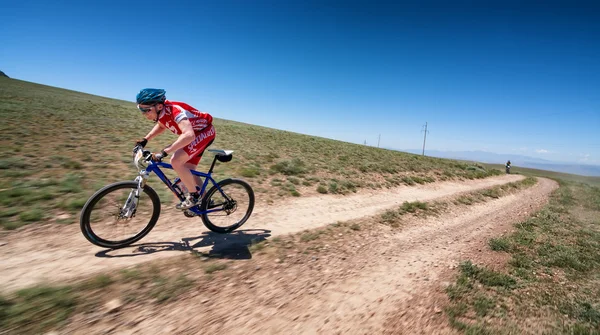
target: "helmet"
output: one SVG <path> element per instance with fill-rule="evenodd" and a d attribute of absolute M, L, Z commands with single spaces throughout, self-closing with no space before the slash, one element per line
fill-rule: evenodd
<path fill-rule="evenodd" d="M 137 94 L 136 99 L 137 104 L 148 104 L 163 103 L 166 99 L 166 95 L 165 97 L 166 91 L 163 89 L 144 88 Z"/>

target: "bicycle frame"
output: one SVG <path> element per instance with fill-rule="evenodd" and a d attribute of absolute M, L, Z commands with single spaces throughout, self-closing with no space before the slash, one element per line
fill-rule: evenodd
<path fill-rule="evenodd" d="M 136 198 L 138 198 L 141 190 L 147 179 L 150 173 L 156 174 L 159 178 L 179 199 L 183 201 L 184 197 L 181 191 L 178 192 L 174 187 L 174 183 L 167 177 L 161 169 L 160 167 L 173 170 L 172 165 L 167 163 L 148 161 L 148 165 L 145 170 L 140 171 L 140 175 L 136 179 L 139 185 L 137 195 L 136 193 Z M 209 181 L 215 186 L 225 199 L 230 200 L 228 196 L 224 193 L 218 183 L 212 177 L 212 172 L 218 157 L 215 155 L 209 171 L 206 173 L 194 170 L 189 171 L 194 175 L 205 179 L 199 192 L 200 198 L 202 198 L 207 188 Z M 198 208 L 200 206 L 195 206 L 195 207 L 188 209 L 197 215 L 207 214 L 213 212 L 221 211 L 221 209 L 207 210 L 203 211 Z"/>

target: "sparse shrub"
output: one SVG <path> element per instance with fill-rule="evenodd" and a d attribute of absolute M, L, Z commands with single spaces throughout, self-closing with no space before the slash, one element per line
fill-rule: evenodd
<path fill-rule="evenodd" d="M 81 180 L 82 182 L 82 177 L 81 175 L 73 174 L 66 174 L 62 180 L 61 181 L 59 190 L 63 193 L 78 193 L 82 191 L 82 187 Z"/>
<path fill-rule="evenodd" d="M 327 188 L 323 185 L 322 184 L 317 187 L 317 192 L 323 194 L 329 193 L 328 192 Z"/>
<path fill-rule="evenodd" d="M 484 196 L 496 199 L 500 197 L 500 193 L 498 188 L 493 188 L 489 189 L 486 189 L 481 191 L 480 194 L 482 194 Z"/>
<path fill-rule="evenodd" d="M 270 169 L 276 172 L 286 175 L 299 175 L 305 173 L 306 171 L 305 163 L 298 158 L 295 158 L 290 161 L 282 161 L 276 164 L 271 166 Z"/>
<path fill-rule="evenodd" d="M 490 270 L 476 266 L 471 261 L 467 261 L 460 264 L 461 272 L 466 276 L 474 279 L 478 281 L 482 284 L 488 286 L 499 286 L 511 289 L 516 287 L 516 281 L 511 276 Z"/>
<path fill-rule="evenodd" d="M 510 250 L 510 243 L 508 239 L 504 237 L 499 237 L 501 238 L 494 238 L 490 239 L 488 243 L 491 249 L 495 251 L 502 251 L 509 252 Z"/>
<path fill-rule="evenodd" d="M 101 274 L 90 279 L 83 283 L 83 284 L 84 289 L 100 289 L 111 285 L 114 281 L 111 277 L 105 274 Z"/>
<path fill-rule="evenodd" d="M 532 262 L 530 258 L 527 255 L 523 254 L 513 254 L 512 258 L 509 262 L 509 264 L 518 269 L 530 269 L 532 266 Z"/>
<path fill-rule="evenodd" d="M 425 202 L 416 201 L 414 202 L 409 202 L 405 201 L 400 207 L 399 210 L 400 214 L 409 213 L 414 213 L 418 211 L 416 210 L 427 210 L 429 205 Z"/>
<path fill-rule="evenodd" d="M 61 166 L 64 168 L 69 169 L 73 169 L 78 170 L 83 168 L 83 165 L 79 162 L 74 160 L 68 159 L 66 159 L 61 162 Z M 128 157 L 127 162 L 131 161 L 130 160 Z"/>
<path fill-rule="evenodd" d="M 29 197 L 33 192 L 31 188 L 27 188 L 19 185 L 6 190 L 0 191 L 0 202 L 2 205 L 9 206 L 16 205 L 23 202 L 23 200 Z"/>
<path fill-rule="evenodd" d="M 26 169 L 30 167 L 30 165 L 22 159 L 14 158 L 10 157 L 10 158 L 1 159 L 0 162 L 0 170 L 10 169 L 14 169 L 17 170 Z"/>
<path fill-rule="evenodd" d="M 258 252 L 264 249 L 266 245 L 266 242 L 264 241 L 251 240 L 251 244 L 248 249 L 252 252 Z"/>
<path fill-rule="evenodd" d="M 252 178 L 256 177 L 256 176 L 260 175 L 260 169 L 257 167 L 248 167 L 241 169 L 240 173 L 243 177 Z"/>
<path fill-rule="evenodd" d="M 44 212 L 42 209 L 38 208 L 33 208 L 26 211 L 22 212 L 19 216 L 20 219 L 26 222 L 33 222 L 42 220 L 44 216 Z"/>
<path fill-rule="evenodd" d="M 307 232 L 301 235 L 300 240 L 300 241 L 305 242 L 306 242 L 318 239 L 320 235 L 320 233 L 319 231 L 315 231 L 313 232 Z"/>
<path fill-rule="evenodd" d="M 475 165 L 466 166 L 465 170 L 470 171 L 477 172 L 481 172 L 485 173 L 486 171 L 484 167 L 479 164 L 473 164 Z"/>
<path fill-rule="evenodd" d="M 18 291 L 15 298 L 9 300 L 0 298 L 0 325 L 5 329 L 18 329 L 19 333 L 25 333 L 38 334 L 45 333 L 51 329 L 61 326 L 68 318 L 74 310 L 76 303 L 75 295 L 70 287 L 59 287 L 37 286 Z"/>
<path fill-rule="evenodd" d="M 398 212 L 394 210 L 386 210 L 381 216 L 381 220 L 385 223 L 389 223 L 393 222 L 397 220 L 399 216 Z"/>
<path fill-rule="evenodd" d="M 494 308 L 495 304 L 493 300 L 486 297 L 482 295 L 477 295 L 475 298 L 473 305 L 477 316 L 482 317 L 486 316 L 490 310 Z"/>
<path fill-rule="evenodd" d="M 87 200 L 88 199 L 82 198 L 74 198 L 70 199 L 66 199 L 62 201 L 59 203 L 59 207 L 66 210 L 77 211 L 82 209 L 85 204 Z M 168 196 L 172 193 L 168 192 L 167 194 Z"/>
<path fill-rule="evenodd" d="M 457 198 L 456 202 L 461 204 L 470 205 L 474 203 L 475 201 L 473 198 L 469 196 L 464 195 Z"/>
<path fill-rule="evenodd" d="M 415 185 L 415 181 L 410 177 L 406 176 L 401 178 L 403 179 L 402 180 L 405 184 L 410 185 Z"/>
<path fill-rule="evenodd" d="M 414 182 L 419 184 L 423 184 L 425 183 L 425 179 L 417 176 L 414 176 L 410 178 L 414 181 Z"/>
<path fill-rule="evenodd" d="M 223 270 L 227 268 L 227 265 L 224 263 L 214 263 L 205 267 L 204 271 L 206 272 L 204 273 L 210 274 L 214 273 L 214 272 Z"/>
<path fill-rule="evenodd" d="M 182 293 L 186 291 L 189 287 L 193 285 L 193 280 L 189 279 L 185 274 L 180 274 L 176 279 L 171 278 L 157 277 L 153 280 L 155 285 L 150 295 L 155 298 L 158 303 L 162 303 L 174 299 Z"/>

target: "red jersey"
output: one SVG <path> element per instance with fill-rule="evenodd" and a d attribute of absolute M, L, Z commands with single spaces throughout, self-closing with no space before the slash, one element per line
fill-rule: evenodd
<path fill-rule="evenodd" d="M 166 100 L 164 103 L 164 108 L 159 117 L 158 122 L 179 136 L 182 133 L 177 124 L 182 120 L 187 118 L 191 124 L 195 132 L 198 133 L 212 125 L 212 117 L 210 114 L 199 111 L 193 107 L 185 103 Z"/>

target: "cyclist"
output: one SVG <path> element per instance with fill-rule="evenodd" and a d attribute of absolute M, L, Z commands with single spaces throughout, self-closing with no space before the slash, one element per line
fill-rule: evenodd
<path fill-rule="evenodd" d="M 201 112 L 186 103 L 166 100 L 166 91 L 162 89 L 144 88 L 136 96 L 137 107 L 147 119 L 154 121 L 156 124 L 144 138 L 137 141 L 135 145 L 144 148 L 148 141 L 162 133 L 167 129 L 179 136 L 174 142 L 157 153 L 152 153 L 152 161 L 160 161 L 171 154 L 170 162 L 187 190 L 196 190 L 188 193 L 184 200 L 175 207 L 183 210 L 196 206 L 199 202 L 198 185 L 190 170 L 196 168 L 204 151 L 214 140 L 216 133 L 212 122 L 213 118 L 210 114 Z"/>

